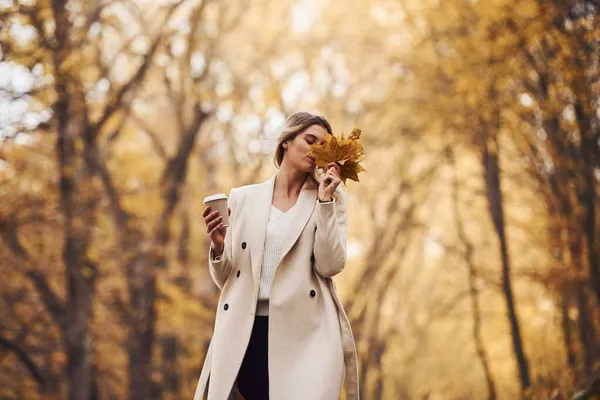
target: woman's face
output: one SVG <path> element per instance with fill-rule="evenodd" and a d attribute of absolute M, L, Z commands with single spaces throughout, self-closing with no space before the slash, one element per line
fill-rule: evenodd
<path fill-rule="evenodd" d="M 311 144 L 316 143 L 325 143 L 325 138 L 328 133 L 324 128 L 319 125 L 312 125 L 304 131 L 296 136 L 293 140 L 287 142 L 288 145 L 285 156 L 290 164 L 297 169 L 306 172 L 312 172 L 314 168 L 314 159 L 309 156 L 311 149 Z"/>

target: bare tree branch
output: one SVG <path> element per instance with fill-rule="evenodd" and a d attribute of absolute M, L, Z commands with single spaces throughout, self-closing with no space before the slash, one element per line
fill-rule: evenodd
<path fill-rule="evenodd" d="M 133 89 L 141 84 L 152 64 L 152 60 L 163 38 L 163 32 L 165 27 L 174 13 L 187 0 L 181 0 L 171 6 L 159 29 L 159 33 L 155 39 L 148 53 L 144 56 L 142 64 L 136 72 L 115 94 L 113 99 L 109 102 L 94 128 L 96 136 L 109 118 L 121 107 L 124 97 Z"/>
<path fill-rule="evenodd" d="M 131 117 L 136 124 L 140 126 L 144 133 L 148 135 L 155 150 L 158 155 L 164 160 L 168 160 L 168 155 L 164 146 L 160 140 L 159 135 L 149 126 L 145 120 L 139 117 L 135 113 L 131 113 Z"/>
<path fill-rule="evenodd" d="M 12 341 L 5 338 L 0 335 L 0 347 L 3 347 L 13 352 L 29 372 L 32 377 L 40 386 L 44 387 L 46 386 L 46 382 L 40 368 L 33 360 L 25 349 L 18 344 Z"/>
<path fill-rule="evenodd" d="M 34 285 L 44 304 L 49 312 L 60 327 L 64 329 L 64 306 L 59 298 L 49 285 L 45 276 L 38 271 L 36 266 L 34 266 L 24 273 L 31 281 Z M 31 258 L 24 247 L 19 240 L 18 235 L 16 221 L 16 213 L 14 213 L 9 220 L 0 221 L 0 237 L 6 243 L 8 247 L 17 258 L 26 264 L 31 264 Z"/>

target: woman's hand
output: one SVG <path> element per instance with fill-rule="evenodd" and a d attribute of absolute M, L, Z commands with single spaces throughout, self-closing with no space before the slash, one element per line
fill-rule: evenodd
<path fill-rule="evenodd" d="M 223 217 L 219 215 L 218 210 L 211 212 L 211 207 L 207 206 L 204 210 L 202 214 L 204 218 L 206 226 L 206 231 L 210 238 L 212 243 L 211 245 L 213 250 L 214 257 L 220 256 L 224 250 L 224 243 L 226 232 L 226 227 L 223 227 Z M 231 210 L 232 209 L 228 208 L 228 215 L 231 215 Z"/>
<path fill-rule="evenodd" d="M 319 186 L 319 192 L 318 196 L 320 200 L 325 201 L 329 201 L 333 199 L 333 194 L 341 181 L 340 174 L 341 168 L 337 163 L 333 163 L 333 162 L 328 164 L 326 173 L 323 182 Z"/>

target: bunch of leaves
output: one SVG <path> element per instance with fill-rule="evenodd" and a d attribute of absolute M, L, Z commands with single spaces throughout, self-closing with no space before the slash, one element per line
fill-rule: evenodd
<path fill-rule="evenodd" d="M 314 158 L 316 167 L 326 169 L 329 164 L 333 162 L 341 166 L 340 177 L 345 186 L 348 178 L 359 183 L 358 173 L 366 171 L 359 163 L 363 161 L 365 157 L 362 145 L 360 141 L 361 130 L 354 128 L 348 138 L 344 138 L 343 133 L 340 138 L 333 135 L 327 135 L 324 144 L 314 143 L 311 146 L 311 151 L 310 156 Z"/>

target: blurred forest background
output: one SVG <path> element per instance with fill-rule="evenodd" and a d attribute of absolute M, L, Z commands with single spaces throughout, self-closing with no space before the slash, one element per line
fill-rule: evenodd
<path fill-rule="evenodd" d="M 329 117 L 337 134 L 361 127 L 366 158 L 360 184 L 349 181 L 349 265 L 336 279 L 357 340 L 363 399 L 566 399 L 589 386 L 598 372 L 600 348 L 600 3 L 596 0 L 153 0 L 0 0 L 0 398 L 33 400 L 192 399 L 212 329 L 218 291 L 208 275 L 207 261 L 208 241 L 202 216 L 202 197 L 266 179 L 275 171 L 271 157 L 278 131 L 288 114 L 304 109 Z"/>

